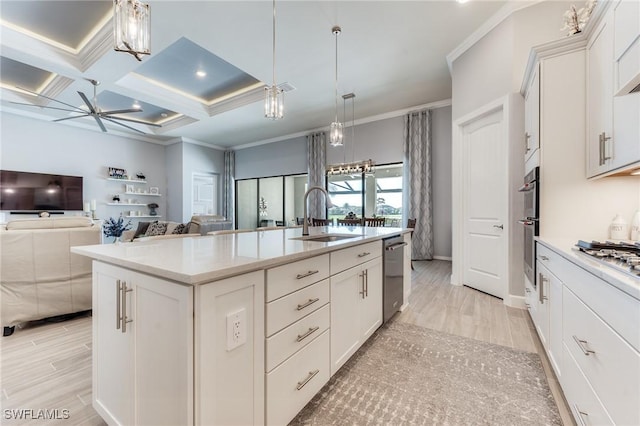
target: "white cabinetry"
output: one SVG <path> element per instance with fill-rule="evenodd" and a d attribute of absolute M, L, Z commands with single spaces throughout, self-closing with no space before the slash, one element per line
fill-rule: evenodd
<path fill-rule="evenodd" d="M 552 365 L 557 376 L 561 377 L 562 355 L 562 283 L 545 265 L 554 255 L 550 251 L 543 247 L 539 247 L 537 265 L 537 296 L 535 301 L 537 312 L 534 322 L 541 341 L 548 354 Z"/>
<path fill-rule="evenodd" d="M 381 242 L 376 242 L 331 253 L 331 264 L 332 272 L 349 266 L 343 259 L 351 259 L 353 267 L 331 276 L 331 376 L 335 373 L 375 331 L 382 323 L 382 273 Z M 358 264 L 356 259 L 363 259 L 373 257 L 371 260 Z"/>
<path fill-rule="evenodd" d="M 525 99 L 525 133 L 524 137 L 525 149 L 525 174 L 540 164 L 539 163 L 538 150 L 540 145 L 539 136 L 540 114 L 540 80 L 539 65 L 537 63 L 527 84 L 526 91 L 524 95 Z"/>
<path fill-rule="evenodd" d="M 640 335 L 636 326 L 640 323 L 640 301 L 625 293 L 566 259 L 545 245 L 538 244 L 539 253 L 547 260 L 539 259 L 539 264 L 544 262 L 540 273 L 549 275 L 550 296 L 547 301 L 549 312 L 549 327 L 546 338 L 547 344 L 545 348 L 557 372 L 565 395 L 574 416 L 579 424 L 640 424 L 640 412 L 637 405 L 640 400 Z"/>
<path fill-rule="evenodd" d="M 103 263 L 94 260 L 93 272 L 93 406 L 109 424 L 193 424 L 193 419 L 193 352 L 192 288 L 180 285 Z"/>
<path fill-rule="evenodd" d="M 638 3 L 634 1 L 619 1 L 609 10 L 590 37 L 587 48 L 587 109 L 588 113 L 587 134 L 587 176 L 592 177 L 623 168 L 640 160 L 640 93 L 629 94 L 622 89 L 631 90 L 629 83 L 636 76 L 640 74 L 640 41 L 637 40 L 639 29 Z"/>

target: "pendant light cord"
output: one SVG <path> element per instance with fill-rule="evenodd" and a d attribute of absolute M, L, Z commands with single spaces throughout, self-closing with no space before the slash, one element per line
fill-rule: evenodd
<path fill-rule="evenodd" d="M 338 76 L 338 36 L 340 32 L 335 30 L 334 29 L 335 39 L 335 81 L 334 79 L 335 85 L 335 122 L 338 122 L 338 102 L 337 98 L 338 94 L 337 84 Z"/>
<path fill-rule="evenodd" d="M 276 87 L 276 73 L 275 69 L 276 59 L 276 11 L 275 0 L 273 0 L 273 26 L 272 30 L 273 38 L 273 86 Z"/>

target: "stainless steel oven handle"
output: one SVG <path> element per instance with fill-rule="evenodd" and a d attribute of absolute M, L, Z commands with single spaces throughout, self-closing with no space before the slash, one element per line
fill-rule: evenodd
<path fill-rule="evenodd" d="M 529 192 L 534 190 L 536 186 L 536 182 L 534 181 L 526 183 L 518 189 L 518 192 Z"/>
<path fill-rule="evenodd" d="M 522 219 L 524 220 L 518 220 L 518 224 L 519 223 L 526 226 L 531 226 L 535 225 L 535 221 L 531 220 L 526 220 Z"/>
<path fill-rule="evenodd" d="M 405 242 L 398 242 L 400 243 L 396 243 L 385 248 L 386 251 L 392 251 L 405 246 L 409 244 Z"/>

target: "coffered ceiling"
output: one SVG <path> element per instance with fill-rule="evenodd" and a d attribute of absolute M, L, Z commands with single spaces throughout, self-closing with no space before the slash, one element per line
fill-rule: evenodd
<path fill-rule="evenodd" d="M 454 0 L 426 1 L 277 1 L 277 29 L 276 82 L 285 89 L 285 119 L 273 122 L 263 118 L 263 86 L 272 82 L 272 1 L 181 1 L 151 0 L 151 55 L 138 62 L 133 56 L 113 50 L 112 1 L 1 1 L 0 6 L 0 79 L 3 111 L 49 120 L 69 117 L 66 111 L 19 105 L 14 102 L 56 107 L 62 106 L 48 97 L 78 107 L 85 107 L 77 91 L 92 97 L 93 86 L 85 79 L 98 80 L 97 103 L 102 110 L 129 109 L 135 102 L 144 112 L 128 114 L 130 118 L 161 124 L 159 128 L 130 124 L 158 141 L 182 137 L 222 147 L 230 147 L 327 126 L 334 116 L 335 39 L 331 27 L 340 24 L 342 32 L 338 39 L 338 94 L 356 93 L 356 119 L 450 98 L 451 84 L 445 56 L 504 5 L 505 1 L 471 0 L 462 5 Z M 92 117 L 59 122 L 99 131 Z M 109 132 L 124 134 L 129 130 L 106 123 Z M 47 97 L 35 97 L 28 92 L 36 92 Z"/>

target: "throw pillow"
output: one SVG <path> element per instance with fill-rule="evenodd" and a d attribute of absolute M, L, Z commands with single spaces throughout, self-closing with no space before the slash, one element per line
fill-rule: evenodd
<path fill-rule="evenodd" d="M 167 227 L 167 223 L 161 223 L 156 221 L 150 224 L 146 232 L 145 231 L 145 236 L 154 236 L 163 235 L 166 233 Z"/>
<path fill-rule="evenodd" d="M 186 229 L 187 224 L 181 223 L 176 226 L 172 232 L 172 234 L 184 234 Z"/>
<path fill-rule="evenodd" d="M 151 222 L 139 222 L 133 238 L 134 239 L 139 237 L 144 236 Z"/>

